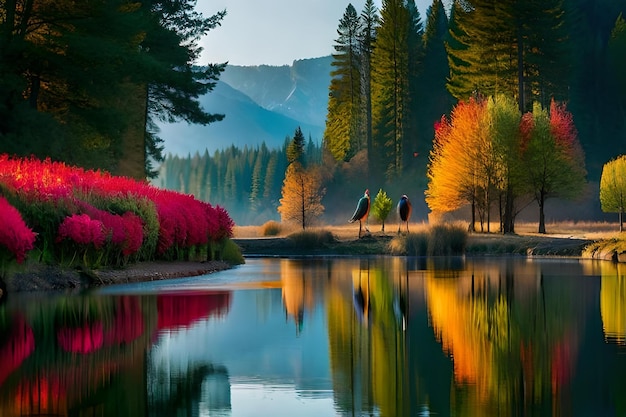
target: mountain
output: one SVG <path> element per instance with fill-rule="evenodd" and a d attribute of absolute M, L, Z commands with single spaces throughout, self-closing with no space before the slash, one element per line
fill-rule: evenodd
<path fill-rule="evenodd" d="M 199 99 L 202 106 L 207 112 L 225 114 L 224 120 L 206 126 L 198 125 L 190 125 L 184 122 L 156 124 L 160 130 L 159 136 L 164 140 L 165 153 L 184 156 L 207 150 L 211 152 L 234 145 L 240 148 L 257 146 L 264 142 L 270 148 L 283 146 L 286 137 L 293 137 L 296 128 L 300 127 L 306 139 L 310 137 L 316 142 L 320 142 L 323 134 L 327 104 L 331 56 L 294 62 L 292 66 L 228 66 L 213 90 Z"/>

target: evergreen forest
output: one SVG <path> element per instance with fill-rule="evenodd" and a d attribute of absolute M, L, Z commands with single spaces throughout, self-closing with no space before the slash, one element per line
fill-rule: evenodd
<path fill-rule="evenodd" d="M 441 0 L 434 0 L 423 20 L 413 0 L 384 0 L 379 10 L 368 0 L 360 13 L 349 3 L 338 24 L 334 48 L 325 133 L 318 145 L 310 142 L 304 154 L 311 153 L 310 161 L 319 161 L 325 174 L 325 222 L 345 222 L 364 189 L 383 190 L 396 202 L 402 194 L 408 194 L 416 207 L 415 219 L 426 219 L 429 211 L 424 200 L 436 126 L 443 115 L 449 115 L 458 103 L 501 96 L 514 100 L 521 115 L 539 107 L 549 109 L 553 102 L 562 103 L 571 112 L 584 157 L 587 186 L 569 210 L 548 210 L 547 219 L 593 220 L 601 217 L 597 190 L 603 164 L 626 151 L 626 48 L 625 1 L 597 0 L 505 0 L 453 0 L 447 9 Z M 168 156 L 162 165 L 159 185 L 190 193 L 226 207 L 239 224 L 259 223 L 278 218 L 276 209 L 287 164 L 288 136 L 283 149 L 226 149 L 213 155 Z"/>

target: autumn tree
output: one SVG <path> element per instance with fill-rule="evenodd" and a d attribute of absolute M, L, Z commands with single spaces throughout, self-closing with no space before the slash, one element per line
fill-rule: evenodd
<path fill-rule="evenodd" d="M 488 154 L 482 149 L 488 142 L 485 136 L 489 130 L 485 127 L 486 113 L 486 101 L 471 99 L 467 102 L 459 102 L 452 111 L 449 119 L 443 116 L 435 129 L 435 137 L 428 167 L 428 186 L 425 192 L 427 205 L 434 212 L 443 213 L 453 211 L 467 204 L 471 205 L 471 220 L 469 226 L 469 231 L 475 231 L 475 226 L 477 205 L 484 200 L 481 196 L 488 185 L 486 181 L 487 176 L 482 169 L 487 162 L 480 157 Z"/>
<path fill-rule="evenodd" d="M 619 229 L 621 233 L 624 230 L 623 225 L 623 214 L 626 209 L 626 155 L 622 155 L 604 164 L 602 171 L 600 183 L 600 192 L 599 196 L 603 212 L 617 212 L 619 216 Z"/>
<path fill-rule="evenodd" d="M 372 209 L 371 207 L 372 214 L 376 220 L 380 221 L 382 225 L 382 232 L 386 231 L 385 230 L 385 222 L 392 208 L 393 200 L 389 198 L 384 190 L 380 189 L 379 190 L 372 204 Z"/>
<path fill-rule="evenodd" d="M 525 179 L 522 174 L 524 168 L 520 153 L 520 126 L 521 114 L 515 101 L 512 97 L 503 95 L 488 99 L 487 110 L 488 118 L 487 122 L 488 130 L 488 136 L 493 154 L 491 159 L 493 163 L 490 181 L 499 203 L 500 229 L 501 233 L 514 233 L 514 224 L 515 218 L 518 213 L 517 200 L 527 192 Z M 489 203 L 491 198 L 486 198 Z"/>
<path fill-rule="evenodd" d="M 523 114 L 521 126 L 523 158 L 528 182 L 532 193 L 539 206 L 539 233 L 546 233 L 545 226 L 545 202 L 548 198 L 557 197 L 569 199 L 573 198 L 580 194 L 584 187 L 586 174 L 583 151 L 578 141 L 578 137 L 571 113 L 568 112 L 564 104 L 558 104 L 552 100 L 549 113 L 536 102 L 532 113 Z"/>
<path fill-rule="evenodd" d="M 322 183 L 319 167 L 313 166 L 306 169 L 297 161 L 289 165 L 285 174 L 282 190 L 282 196 L 278 210 L 281 216 L 282 222 L 289 222 L 299 224 L 304 231 L 307 226 L 311 226 L 319 217 L 324 212 L 324 207 L 321 202 L 322 198 L 325 193 Z"/>

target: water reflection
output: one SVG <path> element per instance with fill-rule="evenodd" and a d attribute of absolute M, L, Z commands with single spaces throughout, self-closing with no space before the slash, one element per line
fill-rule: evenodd
<path fill-rule="evenodd" d="M 454 415 L 473 416 L 547 415 L 622 415 L 626 412 L 623 373 L 626 368 L 626 286 L 624 266 L 603 262 L 569 260 L 483 259 L 444 258 L 434 260 L 393 257 L 358 259 L 255 259 L 233 270 L 187 280 L 113 287 L 83 296 L 16 296 L 0 308 L 0 416 L 52 415 L 137 416 L 359 415 L 364 416 Z"/>

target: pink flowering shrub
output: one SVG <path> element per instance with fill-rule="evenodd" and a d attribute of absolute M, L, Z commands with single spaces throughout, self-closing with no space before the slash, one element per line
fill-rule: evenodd
<path fill-rule="evenodd" d="M 7 249 L 14 256 L 18 263 L 23 263 L 27 252 L 33 249 L 34 243 L 37 235 L 25 224 L 18 210 L 9 203 L 4 197 L 0 196 L 0 217 L 3 221 L 0 221 L 0 245 Z"/>
<path fill-rule="evenodd" d="M 193 196 L 154 187 L 144 181 L 138 181 L 130 178 L 113 176 L 109 173 L 73 167 L 49 159 L 41 160 L 34 158 L 14 158 L 0 153 L 0 189 L 14 196 L 16 213 L 22 216 L 24 224 L 31 228 L 31 236 L 39 235 L 37 241 L 27 239 L 19 252 L 14 240 L 9 250 L 16 251 L 16 258 L 23 259 L 23 253 L 36 242 L 43 259 L 53 260 L 58 254 L 56 244 L 61 242 L 92 247 L 102 252 L 104 263 L 117 263 L 119 259 L 148 260 L 156 258 L 187 258 L 191 254 L 208 248 L 232 236 L 233 222 L 226 210 L 198 200 Z M 10 239 L 0 237 L 0 248 Z"/>
<path fill-rule="evenodd" d="M 61 242 L 65 239 L 69 239 L 78 244 L 85 245 L 93 244 L 97 248 L 101 248 L 106 239 L 104 224 L 101 221 L 92 219 L 86 214 L 76 214 L 65 218 L 59 227 L 57 242 Z"/>

